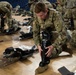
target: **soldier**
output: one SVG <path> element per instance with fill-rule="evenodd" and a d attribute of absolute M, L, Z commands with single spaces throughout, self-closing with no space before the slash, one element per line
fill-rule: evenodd
<path fill-rule="evenodd" d="M 56 10 L 62 15 L 64 15 L 66 8 L 65 9 L 66 0 L 57 0 L 57 5 Z"/>
<path fill-rule="evenodd" d="M 18 13 L 16 12 L 20 9 L 20 5 L 17 5 L 15 8 L 15 13 Z"/>
<path fill-rule="evenodd" d="M 11 4 L 5 1 L 0 1 L 0 13 L 4 21 L 4 26 L 7 25 L 8 25 L 9 28 L 12 27 L 12 19 L 11 12 L 12 8 Z"/>
<path fill-rule="evenodd" d="M 29 0 L 30 6 L 30 11 L 32 12 L 32 16 L 33 18 L 32 19 L 34 20 L 36 16 L 34 12 L 36 2 L 37 3 L 38 2 L 42 2 L 46 4 L 48 8 L 53 8 L 52 4 L 48 1 L 46 0 Z M 31 25 L 32 25 L 32 24 L 31 23 Z"/>
<path fill-rule="evenodd" d="M 41 50 L 42 52 L 41 45 L 41 38 L 40 33 L 43 29 L 44 30 L 49 34 L 53 31 L 57 31 L 58 33 L 58 37 L 52 40 L 51 38 L 50 40 L 52 44 L 46 48 L 48 49 L 46 53 L 47 57 L 55 57 L 59 55 L 62 51 L 62 49 L 71 54 L 70 55 L 73 53 L 70 51 L 69 50 L 65 44 L 67 40 L 66 32 L 64 31 L 66 31 L 64 27 L 63 28 L 63 24 L 62 20 L 59 15 L 57 11 L 53 9 L 49 9 L 44 3 L 37 3 L 35 7 L 36 18 L 33 23 L 33 38 L 35 42 L 35 44 L 36 44 L 40 54 L 41 56 Z M 36 74 L 39 73 L 43 72 L 49 67 L 47 65 L 43 67 L 38 67 L 35 72 Z M 51 34 L 55 36 L 53 37 L 56 37 L 53 33 Z"/>
<path fill-rule="evenodd" d="M 45 3 L 49 8 L 53 8 L 52 4 L 48 1 L 46 0 L 29 0 L 29 4 L 31 4 L 30 9 L 31 12 L 34 13 L 34 8 L 36 3 L 40 1 L 41 2 Z"/>
<path fill-rule="evenodd" d="M 72 46 L 76 47 L 76 0 L 68 0 L 67 4 L 67 8 L 66 12 L 64 16 L 64 21 L 66 26 L 65 27 L 70 30 L 71 34 L 71 43 L 69 43 L 73 45 Z"/>

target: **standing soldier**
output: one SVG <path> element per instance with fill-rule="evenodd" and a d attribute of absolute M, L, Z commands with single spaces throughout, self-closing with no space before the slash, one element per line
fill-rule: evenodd
<path fill-rule="evenodd" d="M 66 0 L 57 0 L 57 5 L 56 10 L 62 15 L 64 15 L 65 11 L 66 7 L 65 9 Z"/>
<path fill-rule="evenodd" d="M 70 33 L 71 38 L 71 42 L 72 46 L 76 47 L 76 0 L 69 0 L 67 3 L 67 8 L 66 12 L 64 16 L 64 21 L 66 25 L 66 28 L 69 29 L 71 34 Z"/>
<path fill-rule="evenodd" d="M 4 26 L 1 25 L 3 28 L 6 24 L 8 27 L 8 29 L 12 27 L 12 17 L 11 12 L 12 8 L 11 4 L 5 1 L 0 1 L 0 14 L 2 18 L 0 18 L 4 20 Z"/>
<path fill-rule="evenodd" d="M 56 10 L 52 9 L 50 9 L 43 3 L 37 3 L 35 7 L 35 11 L 36 17 L 33 23 L 33 38 L 35 42 L 35 44 L 36 44 L 40 54 L 40 56 L 42 51 L 43 51 L 41 46 L 42 44 L 41 45 L 42 39 L 41 41 L 42 36 L 40 35 L 41 31 L 44 31 L 50 35 L 48 36 L 49 38 L 52 34 L 52 38 L 50 38 L 50 40 L 51 44 L 47 47 L 46 46 L 47 52 L 44 54 L 48 57 L 55 57 L 59 55 L 62 51 L 66 51 L 67 52 L 71 55 L 72 55 L 72 51 L 71 53 L 70 49 L 67 48 L 66 43 L 67 39 L 66 32 L 64 31 L 66 31 L 64 27 L 63 26 L 62 20 L 59 15 L 57 11 L 56 13 Z M 38 74 L 36 73 L 41 73 L 45 71 L 48 67 L 47 65 L 43 67 L 40 67 L 40 66 L 36 69 L 35 73 Z M 57 38 L 53 39 L 52 40 L 53 36 L 56 37 L 52 31 L 57 31 L 58 35 Z"/>

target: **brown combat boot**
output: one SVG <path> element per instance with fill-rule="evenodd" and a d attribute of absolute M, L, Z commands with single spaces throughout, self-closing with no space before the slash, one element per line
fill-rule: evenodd
<path fill-rule="evenodd" d="M 62 46 L 62 50 L 65 52 L 69 53 L 71 57 L 73 53 L 72 49 L 68 48 L 66 44 Z"/>
<path fill-rule="evenodd" d="M 35 71 L 35 75 L 38 74 L 42 73 L 48 69 L 48 65 L 47 65 L 43 67 L 41 67 L 39 66 Z"/>

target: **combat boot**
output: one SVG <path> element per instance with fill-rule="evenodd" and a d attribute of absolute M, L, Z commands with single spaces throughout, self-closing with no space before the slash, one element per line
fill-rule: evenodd
<path fill-rule="evenodd" d="M 73 53 L 73 51 L 69 48 L 68 48 L 66 44 L 62 46 L 62 50 L 65 52 L 69 53 L 71 57 Z"/>
<path fill-rule="evenodd" d="M 41 67 L 39 66 L 35 71 L 35 75 L 38 74 L 42 73 L 48 69 L 48 65 L 47 65 L 43 67 Z"/>

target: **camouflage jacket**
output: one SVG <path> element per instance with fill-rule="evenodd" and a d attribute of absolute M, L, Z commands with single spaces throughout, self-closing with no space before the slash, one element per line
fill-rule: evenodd
<path fill-rule="evenodd" d="M 58 3 L 62 6 L 64 6 L 67 0 L 57 0 Z"/>
<path fill-rule="evenodd" d="M 65 13 L 66 10 L 66 0 L 56 0 L 59 1 L 57 2 L 58 3 L 56 9 L 59 13 L 61 13 L 62 16 Z M 59 2 L 59 3 L 58 2 Z"/>
<path fill-rule="evenodd" d="M 63 26 L 63 22 L 59 15 L 57 11 L 53 9 L 49 9 L 48 13 L 48 17 L 45 21 L 40 19 L 41 18 L 37 17 L 36 18 L 33 23 L 33 38 L 35 42 L 36 46 L 37 45 L 39 44 L 40 46 L 41 39 L 40 38 L 40 34 L 39 34 L 41 30 L 45 29 L 49 27 L 50 28 L 50 32 L 53 31 L 57 31 L 59 36 L 58 36 L 54 42 L 54 43 L 51 44 L 55 47 L 58 45 L 61 45 L 65 43 L 66 39 L 66 32 L 64 31 L 66 31 L 64 27 Z M 55 35 L 55 37 L 56 37 L 56 36 Z"/>
<path fill-rule="evenodd" d="M 4 7 L 9 9 L 10 11 L 12 8 L 12 6 L 9 2 L 5 1 L 0 1 L 0 8 L 4 8 Z"/>
<path fill-rule="evenodd" d="M 1 1 L 0 4 L 0 14 L 7 14 L 8 17 L 11 17 L 12 5 L 6 1 Z"/>
<path fill-rule="evenodd" d="M 66 11 L 64 15 L 64 21 L 67 28 L 69 28 L 70 24 L 72 28 L 73 27 L 76 31 L 76 0 L 69 0 L 69 2 L 68 2 Z"/>
<path fill-rule="evenodd" d="M 76 8 L 72 9 L 67 9 L 65 14 L 64 15 L 64 20 L 67 30 L 68 28 L 73 26 L 75 30 L 76 28 Z"/>

